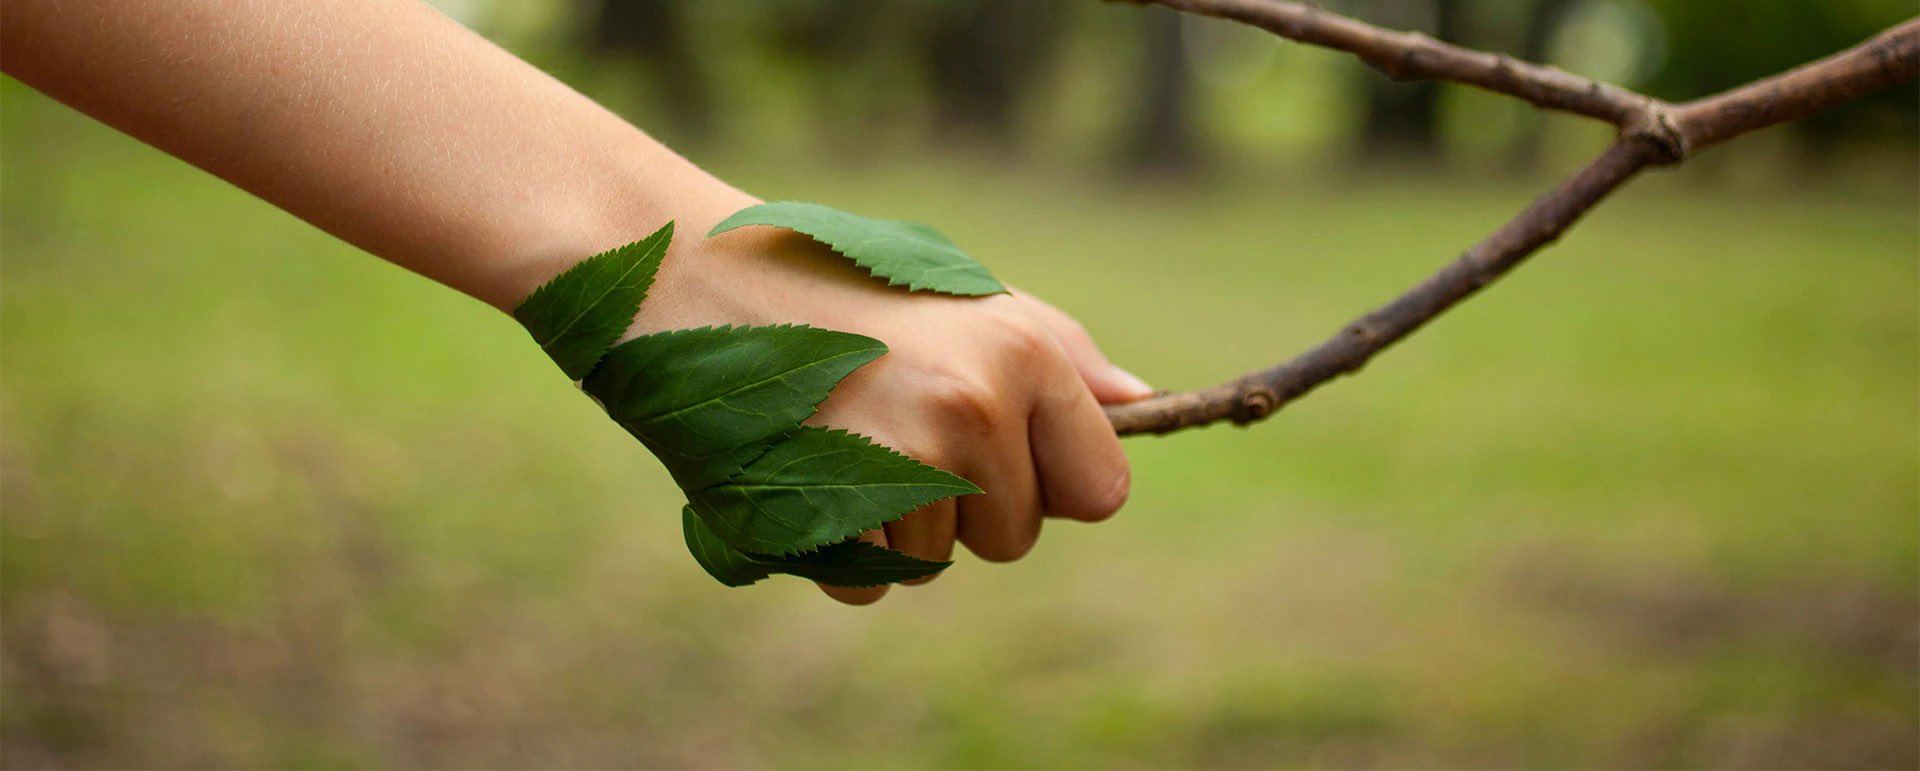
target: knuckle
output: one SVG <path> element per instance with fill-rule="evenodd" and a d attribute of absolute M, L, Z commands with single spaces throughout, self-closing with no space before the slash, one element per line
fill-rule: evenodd
<path fill-rule="evenodd" d="M 1059 319 L 1062 330 L 1075 339 L 1088 342 L 1092 342 L 1092 336 L 1088 329 L 1078 320 L 1062 314 Z"/>
<path fill-rule="evenodd" d="M 987 314 L 988 323 L 992 325 L 991 334 L 996 346 L 1010 359 L 1017 362 L 1031 362 L 1052 353 L 1054 344 L 1051 335 L 1029 314 L 1022 312 L 1004 312 Z"/>
<path fill-rule="evenodd" d="M 1078 319 L 1051 305 L 1034 298 L 1029 298 L 1029 311 L 1042 322 L 1042 326 L 1058 336 L 1068 338 L 1091 340 L 1091 335 L 1085 326 Z"/>
<path fill-rule="evenodd" d="M 1001 409 L 1000 400 L 993 388 L 975 379 L 961 376 L 949 376 L 941 379 L 930 387 L 928 397 L 937 413 L 963 426 L 976 429 L 983 433 L 990 432 L 1001 422 Z"/>
<path fill-rule="evenodd" d="M 1015 361 L 1024 362 L 1038 361 L 1052 354 L 1054 343 L 1050 335 L 1038 326 L 1029 322 L 1009 324 L 1004 333 L 1004 345 L 1007 352 Z"/>

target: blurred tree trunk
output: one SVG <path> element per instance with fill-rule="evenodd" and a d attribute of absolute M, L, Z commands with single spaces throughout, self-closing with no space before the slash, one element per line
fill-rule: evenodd
<path fill-rule="evenodd" d="M 1000 150 L 1011 150 L 1019 145 L 1025 108 L 1034 90 L 1057 59 L 1067 26 L 1068 4 L 1051 0 L 942 0 L 925 22 L 922 54 L 933 102 L 933 117 L 940 133 L 963 136 Z"/>
<path fill-rule="evenodd" d="M 771 17 L 775 43 L 779 51 L 797 60 L 810 88 L 809 101 L 830 152 L 867 146 L 866 129 L 880 121 L 867 119 L 874 108 L 871 79 L 863 76 L 863 69 L 886 65 L 876 54 L 881 52 L 883 40 L 877 35 L 883 0 L 811 0 L 804 2 L 777 4 Z"/>
<path fill-rule="evenodd" d="M 1193 108 L 1195 82 L 1188 59 L 1180 15 L 1167 9 L 1151 8 L 1139 14 L 1138 28 L 1142 44 L 1136 101 L 1125 126 L 1120 159 L 1122 167 L 1127 171 L 1163 174 L 1179 174 L 1194 171 L 1200 159 L 1195 116 Z"/>
<path fill-rule="evenodd" d="M 913 65 L 920 55 L 915 44 L 928 9 L 916 4 L 901 4 L 894 0 L 796 0 L 776 4 L 771 19 L 777 49 L 796 60 L 809 90 L 809 100 L 824 148 L 843 164 L 870 158 L 877 143 L 892 141 L 899 125 L 917 121 L 919 102 L 902 96 L 916 93 L 919 85 Z"/>
<path fill-rule="evenodd" d="M 596 0 L 589 33 L 593 49 L 599 54 L 625 54 L 634 56 L 644 64 L 663 101 L 677 139 L 694 142 L 705 138 L 713 128 L 714 114 L 711 86 L 706 70 L 697 56 L 686 19 L 685 3 L 675 0 Z"/>
<path fill-rule="evenodd" d="M 1546 63 L 1551 54 L 1551 48 L 1555 34 L 1575 4 L 1575 0 L 1536 0 L 1530 10 L 1517 54 L 1520 59 L 1531 62 Z M 1508 153 L 1508 167 L 1514 172 L 1530 172 L 1538 167 L 1542 148 L 1545 121 L 1543 112 L 1528 109 L 1524 119 L 1524 124 Z"/>
<path fill-rule="evenodd" d="M 1361 148 L 1368 160 L 1428 162 L 1438 159 L 1441 148 L 1438 121 L 1438 108 L 1441 84 L 1435 81 L 1395 82 L 1369 70 L 1364 75 L 1366 86 L 1366 111 Z M 1464 3 L 1460 0 L 1373 0 L 1361 5 L 1361 17 L 1372 23 L 1395 29 L 1416 29 L 1449 42 L 1461 42 Z"/>

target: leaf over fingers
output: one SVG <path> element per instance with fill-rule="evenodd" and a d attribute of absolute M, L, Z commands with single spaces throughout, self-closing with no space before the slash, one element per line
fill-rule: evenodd
<path fill-rule="evenodd" d="M 846 541 L 824 547 L 814 552 L 790 556 L 751 554 L 736 549 L 719 539 L 690 508 L 683 509 L 683 529 L 688 548 L 700 565 L 713 577 L 728 586 L 745 586 L 775 574 L 788 574 L 831 585 L 856 587 L 873 586 L 925 577 L 940 572 L 952 563 L 923 560 L 901 552 L 860 541 Z"/>
<path fill-rule="evenodd" d="M 656 453 L 682 487 L 693 491 L 726 481 L 782 436 L 800 425 L 846 375 L 886 353 L 885 344 L 865 336 L 795 325 L 755 327 L 713 327 L 672 331 L 634 338 L 614 348 L 582 386 L 602 404 L 612 418 Z"/>
<path fill-rule="evenodd" d="M 747 552 L 784 555 L 806 552 L 850 538 L 942 498 L 979 493 L 980 489 L 961 477 L 909 458 L 859 435 L 845 431 L 807 427 L 789 434 L 727 482 L 690 493 L 691 507 L 722 541 Z"/>

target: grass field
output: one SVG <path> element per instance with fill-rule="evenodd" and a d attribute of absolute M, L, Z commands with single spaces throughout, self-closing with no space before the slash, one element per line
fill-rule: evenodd
<path fill-rule="evenodd" d="M 205 176 L 7 83 L 0 109 L 0 335 L 0 595 L 4 760 L 8 766 L 959 766 L 974 767 L 1547 766 L 1915 766 L 1920 718 L 1920 183 L 1907 171 L 1877 182 L 1738 189 L 1685 172 L 1638 181 L 1533 264 L 1374 363 L 1259 426 L 1128 440 L 1137 482 L 1128 509 L 1103 526 L 1052 525 L 1033 556 L 1009 566 L 964 559 L 941 580 L 860 610 L 834 605 L 797 580 L 726 591 L 702 574 L 681 547 L 676 493 L 654 461 L 559 378 L 509 319 L 362 254 Z M 706 158 L 750 191 L 935 222 L 1004 277 L 1078 314 L 1120 361 L 1161 387 L 1197 387 L 1292 354 L 1418 278 L 1526 203 L 1531 186 L 1490 180 L 1234 177 L 1168 190 L 1009 164 L 899 159 L 831 172 L 819 161 Z"/>

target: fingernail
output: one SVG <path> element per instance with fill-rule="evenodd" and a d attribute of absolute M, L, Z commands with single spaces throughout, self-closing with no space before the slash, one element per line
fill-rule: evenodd
<path fill-rule="evenodd" d="M 1155 389 L 1139 377 L 1115 365 L 1112 370 L 1118 378 L 1121 384 L 1131 391 L 1141 396 L 1151 395 Z"/>

